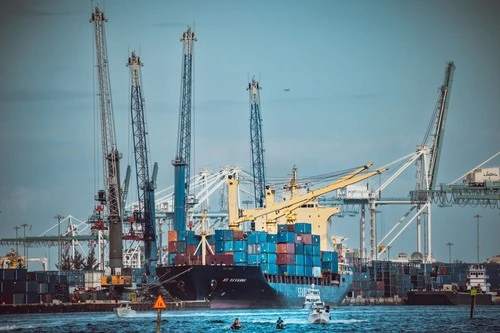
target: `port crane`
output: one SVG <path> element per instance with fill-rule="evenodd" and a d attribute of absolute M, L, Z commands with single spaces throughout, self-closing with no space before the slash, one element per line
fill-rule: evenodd
<path fill-rule="evenodd" d="M 111 274 L 115 275 L 120 275 L 122 266 L 123 258 L 121 202 L 120 175 L 119 161 L 120 157 L 116 142 L 110 81 L 109 74 L 108 59 L 104 24 L 107 20 L 103 12 L 96 6 L 94 11 L 91 15 L 90 21 L 94 26 L 96 58 L 96 65 L 98 85 L 98 95 L 100 126 L 100 132 L 102 148 L 102 166 L 105 186 L 105 190 L 99 191 L 96 198 L 101 207 L 105 206 L 107 210 L 107 223 L 109 231 L 109 265 L 111 269 Z"/>
<path fill-rule="evenodd" d="M 175 158 L 172 163 L 174 167 L 174 230 L 181 231 L 186 230 L 186 217 L 187 209 L 190 204 L 187 200 L 189 196 L 190 180 L 191 131 L 192 127 L 191 120 L 193 82 L 192 78 L 193 66 L 193 53 L 194 43 L 197 39 L 192 29 L 188 27 L 187 31 L 184 32 L 180 40 L 183 42 L 183 51 L 181 81 L 181 90 L 177 145 L 177 150 Z M 188 224 L 192 225 L 191 216 Z"/>
<path fill-rule="evenodd" d="M 370 227 L 370 236 L 371 260 L 377 260 L 380 255 L 388 249 L 395 240 L 413 220 L 416 220 L 417 228 L 417 242 L 416 251 L 421 253 L 422 218 L 425 219 L 425 227 L 427 231 L 425 241 L 425 251 L 424 260 L 429 263 L 432 259 L 431 256 L 432 252 L 431 243 L 432 236 L 431 227 L 431 201 L 429 196 L 422 197 L 419 201 L 415 202 L 407 201 L 411 204 L 410 208 L 390 231 L 376 244 L 375 237 L 375 215 L 377 211 L 377 205 L 383 204 L 383 201 L 378 198 L 383 190 L 405 169 L 412 163 L 416 163 L 417 169 L 417 174 L 416 187 L 417 191 L 427 191 L 433 189 L 436 185 L 439 162 L 442 148 L 451 89 L 455 67 L 454 62 L 448 62 L 446 66 L 444 77 L 444 81 L 439 90 L 439 97 L 432 117 L 426 132 L 422 143 L 410 157 L 403 167 L 378 188 L 369 193 Z M 388 243 L 384 243 L 391 233 L 395 231 L 410 214 L 413 210 L 417 211 L 395 236 Z M 360 232 L 364 233 L 364 227 L 363 225 Z"/>
<path fill-rule="evenodd" d="M 249 83 L 247 89 L 249 93 L 250 105 L 250 131 L 251 141 L 252 163 L 254 182 L 254 188 L 255 206 L 256 208 L 265 206 L 265 199 L 266 191 L 265 186 L 266 182 L 265 175 L 264 152 L 262 132 L 262 120 L 260 112 L 260 95 L 261 85 L 253 78 Z"/>
<path fill-rule="evenodd" d="M 131 114 L 133 134 L 133 143 L 135 160 L 138 201 L 137 209 L 133 211 L 133 215 L 130 225 L 130 231 L 126 234 L 124 234 L 123 239 L 132 240 L 143 240 L 144 244 L 145 266 L 146 276 L 156 276 L 157 250 L 156 224 L 155 209 L 155 198 L 156 178 L 158 170 L 158 164 L 154 163 L 152 178 L 150 178 L 148 152 L 146 120 L 144 106 L 144 99 L 142 93 L 142 81 L 141 68 L 143 64 L 139 56 L 133 51 L 128 60 L 127 65 L 130 69 L 131 91 Z M 142 235 L 137 233 L 137 229 L 142 230 Z M 140 225 L 138 228 L 133 225 Z"/>

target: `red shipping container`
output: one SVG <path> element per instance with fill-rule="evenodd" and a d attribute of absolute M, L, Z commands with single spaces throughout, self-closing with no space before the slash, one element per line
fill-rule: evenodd
<path fill-rule="evenodd" d="M 278 243 L 277 246 L 277 251 L 275 251 L 279 254 L 295 254 L 295 243 Z"/>
<path fill-rule="evenodd" d="M 194 255 L 196 254 L 195 251 L 197 247 L 197 245 L 187 245 L 186 248 L 186 253 L 190 255 Z"/>
<path fill-rule="evenodd" d="M 300 235 L 302 236 L 302 242 L 305 244 L 312 244 L 312 234 L 304 234 Z"/>
<path fill-rule="evenodd" d="M 168 244 L 168 252 L 172 253 L 173 252 L 177 252 L 178 250 L 178 242 L 176 241 L 169 241 Z"/>
<path fill-rule="evenodd" d="M 233 239 L 236 240 L 243 240 L 244 238 L 244 234 L 242 230 L 234 230 L 233 233 Z"/>
<path fill-rule="evenodd" d="M 287 248 L 286 243 L 278 243 L 277 246 L 276 253 L 279 254 L 286 254 L 287 252 Z M 280 264 L 279 261 L 278 264 Z"/>
<path fill-rule="evenodd" d="M 178 253 L 175 258 L 174 260 L 174 264 L 177 265 L 187 265 L 189 262 L 189 257 L 186 255 L 182 253 Z"/>
<path fill-rule="evenodd" d="M 293 254 L 277 254 L 277 264 L 280 265 L 287 265 L 294 264 L 295 262 L 295 255 Z"/>

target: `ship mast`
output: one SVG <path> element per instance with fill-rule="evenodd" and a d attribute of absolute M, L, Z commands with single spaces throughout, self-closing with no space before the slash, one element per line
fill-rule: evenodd
<path fill-rule="evenodd" d="M 206 249 L 208 248 L 211 254 L 214 255 L 214 253 L 208 242 L 206 238 L 208 234 L 209 235 L 206 229 L 206 218 L 207 210 L 203 210 L 202 214 L 201 225 L 201 230 L 200 232 L 201 240 L 196 249 L 194 253 L 197 253 L 201 245 L 201 249 L 202 253 L 201 255 L 202 261 L 202 265 L 206 265 Z"/>

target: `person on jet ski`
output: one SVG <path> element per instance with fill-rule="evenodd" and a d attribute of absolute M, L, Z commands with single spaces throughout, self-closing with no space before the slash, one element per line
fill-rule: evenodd
<path fill-rule="evenodd" d="M 241 329 L 241 325 L 238 318 L 236 318 L 231 326 L 231 329 Z"/>
<path fill-rule="evenodd" d="M 276 323 L 276 328 L 281 329 L 285 328 L 284 327 L 284 321 L 280 318 L 282 317 L 279 317 Z"/>

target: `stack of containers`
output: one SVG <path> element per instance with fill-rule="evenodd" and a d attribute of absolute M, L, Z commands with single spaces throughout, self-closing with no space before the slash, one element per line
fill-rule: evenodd
<path fill-rule="evenodd" d="M 215 255 L 207 254 L 207 265 L 234 265 L 238 266 L 255 265 L 260 265 L 263 272 L 272 275 L 320 277 L 324 274 L 338 273 L 338 264 L 339 256 L 337 251 L 320 251 L 320 236 L 311 234 L 312 227 L 310 223 L 301 222 L 293 224 L 277 224 L 277 234 L 269 234 L 263 231 L 253 231 L 247 234 L 239 230 L 221 229 L 215 230 L 215 236 L 208 239 L 214 241 Z M 168 231 L 168 262 L 172 265 L 186 265 L 200 259 L 200 250 L 193 256 L 200 239 L 191 231 L 179 232 L 175 231 Z"/>
<path fill-rule="evenodd" d="M 52 303 L 53 300 L 58 299 L 66 303 L 69 299 L 69 287 L 67 281 L 67 275 L 61 274 L 60 276 L 57 271 L 53 272 L 29 272 L 25 269 L 0 269 L 0 304 L 24 304 L 47 303 Z"/>
<path fill-rule="evenodd" d="M 296 262 L 295 257 L 295 247 L 296 235 L 294 231 L 287 231 L 289 230 L 293 230 L 286 225 L 280 225 L 278 228 L 276 252 L 277 254 L 278 274 L 281 275 L 295 276 L 301 274 L 298 274 Z M 303 257 L 302 261 L 297 264 L 303 269 L 304 265 Z"/>
<path fill-rule="evenodd" d="M 173 265 L 182 265 L 199 259 L 194 253 L 195 250 L 199 241 L 196 237 L 195 232 L 190 230 L 186 230 L 184 231 L 168 231 L 168 242 L 167 246 L 168 252 L 168 264 Z"/>
<path fill-rule="evenodd" d="M 266 238 L 265 242 L 261 243 L 260 246 L 261 255 L 260 256 L 260 263 L 262 271 L 268 274 L 273 275 L 278 274 L 277 253 L 277 234 L 265 234 L 265 238 Z"/>

